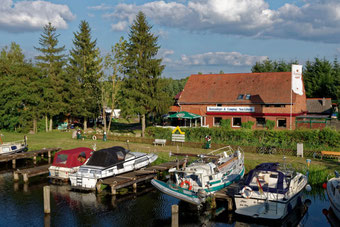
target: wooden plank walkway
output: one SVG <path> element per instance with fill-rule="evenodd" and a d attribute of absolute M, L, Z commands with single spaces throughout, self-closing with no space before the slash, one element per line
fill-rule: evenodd
<path fill-rule="evenodd" d="M 164 163 L 157 165 L 148 167 L 138 170 L 119 175 L 112 177 L 107 178 L 98 180 L 96 187 L 98 194 L 102 191 L 101 189 L 103 185 L 109 186 L 111 189 L 111 194 L 115 195 L 117 193 L 116 190 L 122 188 L 127 187 L 132 185 L 135 190 L 137 187 L 137 183 L 143 182 L 152 179 L 156 177 L 159 172 L 167 171 L 171 168 L 175 167 L 178 165 L 183 165 L 184 161 L 185 160 L 180 160 L 179 162 L 175 161 Z"/>
<path fill-rule="evenodd" d="M 13 172 L 14 181 L 19 181 L 19 176 L 21 175 L 23 176 L 23 180 L 26 184 L 28 182 L 30 177 L 32 177 L 49 173 L 49 172 L 48 168 L 52 165 L 50 164 L 45 165 L 36 167 L 29 168 L 27 169 L 17 170 Z"/>
<path fill-rule="evenodd" d="M 43 157 L 46 153 L 49 160 L 52 156 L 52 152 L 56 152 L 60 150 L 60 148 L 46 148 L 48 149 L 44 149 L 36 151 L 29 151 L 21 153 L 17 153 L 8 155 L 0 155 L 0 163 L 3 162 L 13 161 L 12 162 L 13 168 L 15 168 L 16 164 L 16 160 L 21 159 L 33 158 L 34 164 L 36 164 L 36 157 L 40 155 L 41 156 Z"/>

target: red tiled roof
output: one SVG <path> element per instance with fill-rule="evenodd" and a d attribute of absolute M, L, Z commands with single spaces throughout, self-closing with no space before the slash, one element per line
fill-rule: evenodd
<path fill-rule="evenodd" d="M 290 103 L 291 87 L 291 72 L 270 72 L 268 73 L 246 73 L 224 74 L 192 75 L 190 77 L 185 86 L 179 99 L 179 104 L 216 104 L 220 103 L 237 104 L 267 103 L 274 104 L 276 103 L 281 104 L 286 104 Z M 251 96 L 250 100 L 242 99 L 244 100 L 237 100 L 238 94 L 250 94 Z M 293 103 L 295 100 L 295 93 L 293 93 Z"/>
<path fill-rule="evenodd" d="M 168 112 L 179 112 L 180 111 L 180 107 L 178 106 L 170 106 L 170 111 Z"/>

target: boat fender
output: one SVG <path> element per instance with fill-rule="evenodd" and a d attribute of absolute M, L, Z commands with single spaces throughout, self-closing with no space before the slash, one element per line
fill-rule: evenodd
<path fill-rule="evenodd" d="M 180 187 L 183 188 L 184 184 L 187 184 L 188 186 L 188 190 L 191 190 L 192 188 L 192 186 L 190 182 L 191 181 L 185 180 L 181 182 Z"/>
<path fill-rule="evenodd" d="M 97 140 L 97 138 L 94 134 L 92 137 L 92 140 Z"/>
<path fill-rule="evenodd" d="M 243 187 L 243 189 L 241 190 L 241 194 L 244 198 L 249 199 L 251 195 L 253 190 L 248 186 L 247 186 Z"/>

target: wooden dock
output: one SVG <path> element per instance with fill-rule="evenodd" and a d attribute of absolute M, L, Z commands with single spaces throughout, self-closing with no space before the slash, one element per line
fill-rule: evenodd
<path fill-rule="evenodd" d="M 44 149 L 36 151 L 30 151 L 19 153 L 12 154 L 8 155 L 0 155 L 0 163 L 3 162 L 7 162 L 12 161 L 12 167 L 15 168 L 16 168 L 16 160 L 23 159 L 33 158 L 33 161 L 35 165 L 37 156 L 39 156 L 44 157 L 46 154 L 49 159 L 49 163 L 51 162 L 52 152 L 56 152 L 60 150 L 60 148 L 47 148 L 49 149 Z"/>
<path fill-rule="evenodd" d="M 135 191 L 137 188 L 137 183 L 138 183 L 153 179 L 153 178 L 157 177 L 157 174 L 170 169 L 179 165 L 183 165 L 184 161 L 185 160 L 180 160 L 182 161 L 175 161 L 164 163 L 157 165 L 148 167 L 138 170 L 130 172 L 116 176 L 98 180 L 96 187 L 97 192 L 100 193 L 102 190 L 102 186 L 109 186 L 111 189 L 111 194 L 116 196 L 117 192 L 116 190 L 122 188 L 130 186 L 132 186 Z"/>
<path fill-rule="evenodd" d="M 51 165 L 52 164 L 49 164 L 41 166 L 25 169 L 21 170 L 17 170 L 13 172 L 13 175 L 14 181 L 19 181 L 20 174 L 21 176 L 22 174 L 23 180 L 26 184 L 28 182 L 30 177 L 32 177 L 42 175 L 49 173 L 49 169 L 48 169 Z"/>

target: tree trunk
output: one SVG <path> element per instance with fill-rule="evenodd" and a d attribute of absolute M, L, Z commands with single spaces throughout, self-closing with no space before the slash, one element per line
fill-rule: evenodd
<path fill-rule="evenodd" d="M 108 132 L 105 130 L 107 129 L 106 126 L 106 112 L 104 108 L 103 109 L 103 118 L 104 128 L 104 132 Z"/>
<path fill-rule="evenodd" d="M 87 118 L 84 118 L 84 123 L 83 128 L 84 126 L 84 131 L 88 130 L 87 129 Z"/>
<path fill-rule="evenodd" d="M 52 131 L 53 124 L 53 120 L 51 116 L 50 118 L 49 125 L 49 131 Z"/>
<path fill-rule="evenodd" d="M 45 118 L 45 122 L 46 132 L 48 132 L 48 117 L 46 113 Z"/>
<path fill-rule="evenodd" d="M 141 115 L 142 127 L 142 135 L 140 136 L 144 137 L 145 132 L 145 128 L 146 124 L 145 114 L 143 114 Z"/>
<path fill-rule="evenodd" d="M 36 133 L 37 133 L 37 120 L 34 116 L 33 123 L 33 132 Z"/>

